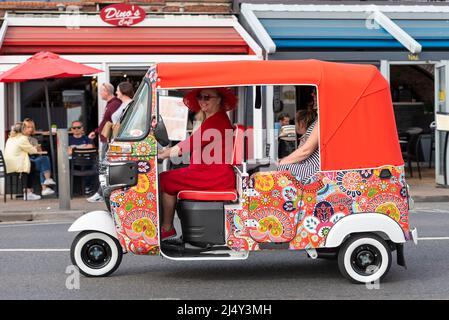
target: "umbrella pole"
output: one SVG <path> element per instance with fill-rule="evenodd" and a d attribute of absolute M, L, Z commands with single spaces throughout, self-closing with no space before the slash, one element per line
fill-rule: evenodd
<path fill-rule="evenodd" d="M 54 146 L 53 142 L 53 138 L 51 126 L 51 116 L 49 98 L 48 86 L 47 79 L 44 79 L 44 87 L 46 104 L 47 118 L 48 122 L 49 134 L 50 150 L 51 154 L 52 174 L 55 179 L 57 179 L 56 171 Z"/>

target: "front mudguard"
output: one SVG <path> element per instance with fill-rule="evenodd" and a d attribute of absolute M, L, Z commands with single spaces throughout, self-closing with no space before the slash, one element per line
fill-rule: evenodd
<path fill-rule="evenodd" d="M 106 211 L 99 210 L 87 213 L 79 218 L 72 224 L 68 230 L 70 232 L 95 231 L 103 232 L 109 235 L 118 240 L 118 235 L 116 231 L 113 219 L 110 213 Z"/>

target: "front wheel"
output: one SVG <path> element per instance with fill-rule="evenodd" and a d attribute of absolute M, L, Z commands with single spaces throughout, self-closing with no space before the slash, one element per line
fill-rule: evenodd
<path fill-rule="evenodd" d="M 353 236 L 344 243 L 340 249 L 338 256 L 338 263 L 341 274 L 354 283 L 361 283 L 365 284 L 374 282 L 384 277 L 388 272 L 391 266 L 391 262 L 392 258 L 391 254 L 391 250 L 388 244 L 383 239 L 376 235 L 372 234 L 363 234 Z"/>
<path fill-rule="evenodd" d="M 85 231 L 77 235 L 72 244 L 71 249 L 71 260 L 73 264 L 77 266 L 82 274 L 89 277 L 103 277 L 108 276 L 114 272 L 119 266 L 121 262 L 123 253 L 121 246 L 118 240 L 105 233 L 93 231 Z"/>

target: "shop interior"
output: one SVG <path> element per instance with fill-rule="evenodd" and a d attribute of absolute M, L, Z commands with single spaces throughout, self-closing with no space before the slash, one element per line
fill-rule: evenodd
<path fill-rule="evenodd" d="M 51 112 L 52 126 L 58 128 L 70 128 L 72 121 L 79 120 L 83 122 L 86 135 L 98 126 L 98 82 L 96 76 L 85 76 L 77 78 L 53 79 L 48 80 L 50 107 Z M 44 84 L 42 80 L 35 81 L 28 81 L 20 84 L 20 91 L 21 119 L 30 118 L 34 120 L 36 124 L 37 133 L 48 131 L 48 125 L 44 91 Z M 111 70 L 110 75 L 110 80 L 115 89 L 120 82 L 131 82 L 136 91 L 145 73 L 146 70 Z"/>
<path fill-rule="evenodd" d="M 71 78 L 53 79 L 47 80 L 49 89 L 49 96 L 52 124 L 59 128 L 70 128 L 72 120 L 81 120 L 84 124 L 86 130 L 94 129 L 97 122 L 97 77 L 80 77 L 78 78 Z M 45 102 L 44 85 L 43 80 L 37 80 L 21 83 L 20 94 L 21 118 L 30 118 L 34 120 L 38 131 L 49 131 L 48 127 L 47 114 Z"/>
<path fill-rule="evenodd" d="M 279 159 L 284 157 L 294 151 L 297 147 L 298 136 L 295 129 L 295 116 L 297 111 L 308 109 L 316 109 L 316 101 L 314 97 L 316 90 L 316 86 L 274 86 L 274 93 L 273 109 L 274 117 L 274 124 L 275 134 L 277 138 L 277 156 Z"/>
<path fill-rule="evenodd" d="M 391 93 L 398 132 L 403 156 L 406 166 L 406 172 L 408 176 L 419 177 L 419 170 L 422 176 L 434 177 L 435 147 L 434 117 L 435 104 L 434 87 L 435 83 L 434 74 L 434 64 L 414 64 L 412 65 L 390 65 L 390 83 Z"/>
<path fill-rule="evenodd" d="M 92 131 L 98 127 L 99 116 L 98 111 L 98 80 L 96 76 L 83 76 L 85 77 L 71 78 L 51 79 L 47 80 L 48 86 L 52 129 L 63 128 L 71 129 L 72 121 L 76 120 L 81 121 L 84 125 L 84 134 L 87 135 Z M 37 80 L 24 82 L 20 84 L 20 115 L 21 120 L 29 118 L 33 119 L 36 125 L 36 132 L 35 136 L 44 151 L 47 151 L 49 156 L 51 155 L 49 128 L 48 124 L 45 97 L 44 84 L 43 80 Z M 110 70 L 110 82 L 116 87 L 121 82 L 131 82 L 136 91 L 146 71 L 146 68 L 141 70 Z M 13 101 L 14 86 L 9 84 L 7 90 L 8 101 Z M 9 125 L 13 124 L 14 120 L 8 118 Z M 93 144 L 98 145 L 98 140 L 96 139 Z M 10 103 L 8 111 L 14 103 Z M 55 146 L 56 137 L 53 136 Z"/>
<path fill-rule="evenodd" d="M 133 85 L 135 93 L 136 92 L 140 84 L 148 69 L 149 68 L 135 68 L 131 69 L 125 68 L 115 69 L 117 68 L 110 68 L 110 83 L 117 89 L 118 84 L 122 82 L 129 82 Z"/>

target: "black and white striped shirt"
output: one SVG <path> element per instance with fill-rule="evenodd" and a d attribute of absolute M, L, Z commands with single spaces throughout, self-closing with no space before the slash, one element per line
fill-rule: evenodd
<path fill-rule="evenodd" d="M 300 181 L 304 184 L 308 178 L 309 178 L 318 171 L 320 167 L 319 148 L 316 148 L 312 154 L 307 158 L 298 163 L 288 164 L 284 165 L 280 165 L 277 170 L 280 171 L 290 171 L 292 175 L 296 177 Z M 305 134 L 301 137 L 299 147 L 301 147 L 308 139 L 313 129 L 317 123 L 316 121 L 310 125 L 307 129 Z"/>

